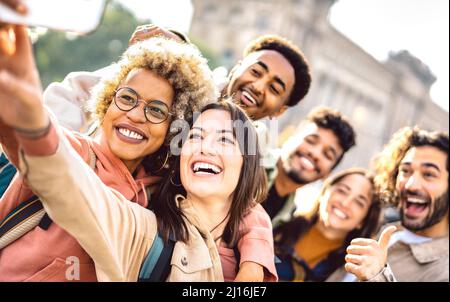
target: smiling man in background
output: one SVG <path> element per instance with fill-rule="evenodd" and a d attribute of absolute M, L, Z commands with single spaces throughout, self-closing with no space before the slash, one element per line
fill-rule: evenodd
<path fill-rule="evenodd" d="M 297 190 L 308 184 L 320 179 L 325 179 L 340 162 L 347 151 L 355 145 L 355 133 L 353 128 L 346 118 L 342 116 L 340 112 L 326 107 L 318 107 L 309 113 L 306 120 L 301 123 L 296 133 L 288 139 L 281 149 L 281 154 L 276 162 L 276 166 L 268 169 L 269 191 L 267 199 L 262 205 L 272 219 L 273 227 L 276 228 L 279 224 L 290 220 L 295 210 L 295 199 Z"/>
<path fill-rule="evenodd" d="M 403 128 L 396 133 L 375 162 L 377 172 L 376 183 L 381 193 L 394 193 L 386 195 L 391 201 L 399 206 L 401 223 L 385 228 L 378 241 L 370 239 L 361 238 L 353 240 L 347 249 L 346 264 L 345 269 L 363 281 L 449 281 L 449 199 L 448 195 L 449 167 L 449 139 L 448 134 L 440 132 L 429 132 L 417 129 Z"/>

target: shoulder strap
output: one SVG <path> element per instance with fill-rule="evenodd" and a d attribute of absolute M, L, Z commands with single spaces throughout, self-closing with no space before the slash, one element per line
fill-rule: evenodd
<path fill-rule="evenodd" d="M 33 229 L 38 226 L 45 230 L 49 228 L 52 223 L 52 221 L 46 212 L 38 197 L 34 195 L 29 199 L 21 203 L 10 212 L 0 223 L 0 248 L 1 250 Z M 97 158 L 95 153 L 89 144 L 89 166 L 93 169 L 95 169 L 96 161 Z"/>
<path fill-rule="evenodd" d="M 35 228 L 39 223 L 42 219 L 45 214 L 45 211 L 42 204 L 37 196 L 33 196 L 33 197 L 25 201 L 20 204 L 9 213 L 0 223 L 0 249 L 2 249 L 31 230 Z"/>
<path fill-rule="evenodd" d="M 174 247 L 176 242 L 171 235 L 166 245 L 164 243 L 161 237 L 158 232 L 148 253 L 141 268 L 139 275 L 139 282 L 164 282 L 167 278 L 170 272 L 170 264 L 173 252 Z"/>

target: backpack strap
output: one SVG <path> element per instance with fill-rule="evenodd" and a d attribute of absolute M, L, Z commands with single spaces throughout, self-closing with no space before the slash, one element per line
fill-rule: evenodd
<path fill-rule="evenodd" d="M 167 278 L 170 272 L 170 265 L 173 252 L 176 241 L 174 240 L 173 236 L 169 236 L 169 241 L 165 244 L 158 232 L 148 253 L 142 265 L 139 275 L 139 282 L 164 282 Z"/>
<path fill-rule="evenodd" d="M 42 204 L 37 196 L 33 196 L 33 197 L 20 204 L 9 213 L 0 223 L 0 249 L 2 249 L 36 227 L 42 219 L 45 214 L 45 211 Z"/>

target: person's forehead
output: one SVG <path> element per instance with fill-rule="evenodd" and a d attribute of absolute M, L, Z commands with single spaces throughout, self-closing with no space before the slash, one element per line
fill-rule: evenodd
<path fill-rule="evenodd" d="M 355 194 L 359 196 L 364 196 L 367 200 L 371 201 L 370 197 L 373 187 L 371 183 L 368 178 L 360 174 L 356 173 L 352 174 L 350 174 L 345 176 L 345 177 L 335 184 L 335 186 L 344 186 L 346 187 Z"/>
<path fill-rule="evenodd" d="M 233 127 L 232 128 L 233 122 L 231 121 L 231 117 L 230 113 L 224 110 L 214 109 L 210 109 L 200 114 L 198 118 L 195 122 L 193 126 L 194 129 L 201 129 L 206 132 L 215 132 L 223 130 L 232 131 Z"/>
<path fill-rule="evenodd" d="M 330 129 L 320 127 L 313 122 L 307 122 L 299 127 L 297 134 L 291 137 L 291 139 L 286 142 L 286 147 L 293 148 L 297 148 L 301 146 L 305 143 L 304 139 L 310 136 L 318 137 L 320 139 L 320 143 L 327 147 L 331 147 L 339 154 L 343 152 L 342 148 L 340 145 L 339 140 L 335 133 Z"/>
<path fill-rule="evenodd" d="M 153 71 L 146 69 L 141 68 L 137 68 L 130 71 L 125 77 L 122 82 L 122 86 L 127 86 L 134 89 L 138 93 L 140 97 L 144 99 L 151 98 L 155 96 L 155 94 L 163 94 L 169 96 L 173 95 L 173 90 L 172 86 L 169 81 Z"/>
<path fill-rule="evenodd" d="M 258 62 L 263 62 L 268 66 L 270 70 L 278 70 L 282 69 L 286 72 L 294 72 L 294 69 L 290 62 L 280 52 L 273 50 L 262 50 L 251 53 L 244 58 L 243 62 L 247 65 L 252 65 Z"/>
<path fill-rule="evenodd" d="M 335 133 L 330 129 L 321 127 L 316 124 L 312 122 L 307 124 L 302 128 L 301 132 L 303 135 L 303 137 L 308 137 L 306 136 L 313 135 L 319 137 L 323 140 L 324 143 L 333 144 L 338 144 L 339 146 L 339 140 Z"/>
<path fill-rule="evenodd" d="M 401 162 L 403 164 L 409 164 L 416 168 L 428 163 L 431 163 L 437 166 L 442 170 L 445 170 L 448 154 L 437 148 L 432 146 L 420 146 L 418 147 L 413 147 L 408 150 L 405 155 Z"/>

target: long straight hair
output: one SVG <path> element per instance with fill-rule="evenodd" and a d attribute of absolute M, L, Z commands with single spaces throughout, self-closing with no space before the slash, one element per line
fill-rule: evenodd
<path fill-rule="evenodd" d="M 231 197 L 232 198 L 231 205 L 228 215 L 229 219 L 225 227 L 222 237 L 225 243 L 231 246 L 235 246 L 239 238 L 239 227 L 244 216 L 251 207 L 263 201 L 267 195 L 267 180 L 265 172 L 261 164 L 261 156 L 259 150 L 257 133 L 249 118 L 241 108 L 229 101 L 220 99 L 218 102 L 209 104 L 202 108 L 201 113 L 210 110 L 222 110 L 230 113 L 230 119 L 233 124 L 233 135 L 237 138 L 239 131 L 243 131 L 242 139 L 237 139 L 243 158 L 243 162 L 237 186 Z M 189 238 L 187 226 L 183 218 L 185 216 L 179 208 L 175 199 L 178 194 L 186 196 L 186 192 L 181 184 L 180 173 L 180 156 L 172 156 L 169 162 L 170 168 L 170 173 L 162 179 L 162 184 L 156 198 L 152 203 L 152 208 L 158 220 L 158 229 L 164 240 L 168 239 L 170 233 L 174 236 L 174 239 L 186 242 Z M 247 125 L 241 130 L 238 125 Z M 250 148 L 257 152 L 249 152 Z"/>

